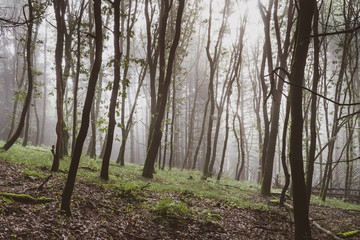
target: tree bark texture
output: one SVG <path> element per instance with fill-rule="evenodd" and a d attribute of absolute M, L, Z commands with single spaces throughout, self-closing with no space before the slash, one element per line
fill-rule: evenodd
<path fill-rule="evenodd" d="M 290 86 L 290 100 L 291 108 L 290 151 L 289 155 L 290 161 L 293 190 L 294 217 L 295 223 L 295 239 L 311 239 L 310 225 L 308 213 L 309 207 L 306 200 L 307 198 L 305 183 L 303 164 L 302 141 L 303 132 L 302 99 L 302 87 L 304 79 L 304 72 L 310 40 L 311 26 L 316 0 L 301 0 L 299 3 L 299 8 L 295 38 L 295 45 L 293 58 L 291 68 L 291 77 L 290 82 L 295 84 Z"/>
<path fill-rule="evenodd" d="M 150 143 L 147 154 L 144 166 L 142 176 L 148 178 L 152 178 L 153 176 L 154 166 L 159 146 L 161 142 L 162 133 L 161 128 L 162 122 L 164 115 L 166 107 L 169 88 L 171 81 L 173 65 L 175 59 L 176 51 L 180 38 L 182 17 L 185 5 L 185 0 L 179 0 L 176 20 L 175 33 L 173 41 L 171 45 L 165 75 L 165 46 L 166 24 L 168 19 L 168 15 L 170 8 L 170 4 L 167 0 L 162 2 L 161 20 L 160 27 L 159 39 L 160 57 L 160 72 L 159 77 L 158 100 L 156 106 L 156 117 L 151 119 L 155 122 L 149 126 L 155 126 L 150 137 Z"/>
<path fill-rule="evenodd" d="M 33 69 L 31 56 L 32 54 L 31 47 L 32 49 L 32 39 L 33 21 L 34 17 L 33 14 L 33 10 L 32 1 L 28 0 L 28 18 L 29 20 L 27 24 L 27 30 L 26 53 L 27 70 L 28 80 L 28 88 L 26 97 L 17 129 L 14 134 L 5 144 L 2 148 L 2 149 L 6 151 L 11 148 L 12 144 L 13 145 L 20 135 L 23 129 L 25 123 L 25 119 L 28 112 L 30 108 L 31 98 L 32 100 L 33 82 Z"/>
<path fill-rule="evenodd" d="M 71 198 L 75 183 L 76 176 L 85 139 L 88 131 L 90 119 L 90 113 L 92 106 L 94 96 L 99 72 L 101 67 L 103 42 L 102 31 L 101 6 L 101 0 L 94 0 L 94 10 L 95 22 L 96 42 L 95 40 L 96 48 L 96 54 L 94 63 L 91 72 L 89 80 L 88 88 L 83 109 L 82 120 L 78 136 L 76 141 L 73 155 L 71 161 L 68 175 L 64 190 L 62 195 L 61 210 L 64 211 L 67 216 L 71 216 Z"/>

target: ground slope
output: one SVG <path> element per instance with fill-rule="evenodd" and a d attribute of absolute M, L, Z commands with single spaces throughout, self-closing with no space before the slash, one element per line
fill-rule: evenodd
<path fill-rule="evenodd" d="M 36 204 L 21 203 L 5 197 L 0 197 L 0 239 L 129 239 L 292 239 L 294 232 L 290 210 L 269 204 L 269 200 L 253 194 L 248 197 L 259 204 L 241 206 L 237 203 L 219 198 L 209 198 L 198 194 L 185 186 L 181 191 L 156 191 L 151 188 L 152 184 L 166 185 L 167 183 L 158 179 L 152 182 L 140 178 L 140 171 L 137 178 L 141 180 L 135 187 L 129 188 L 118 187 L 117 181 L 122 181 L 119 175 L 112 178 L 110 185 L 97 180 L 93 183 L 80 175 L 77 181 L 73 197 L 72 208 L 73 215 L 70 219 L 59 213 L 61 194 L 66 175 L 65 171 L 55 174 L 50 172 L 45 168 L 41 169 L 9 162 L 0 159 L 0 192 L 29 194 L 34 197 L 41 197 L 54 198 L 52 202 Z M 321 206 L 311 206 L 311 215 L 320 224 L 335 233 L 360 229 L 359 210 L 346 210 Z M 333 238 L 312 226 L 313 239 L 331 239 Z M 83 167 L 83 171 L 94 172 L 92 167 Z M 188 179 L 189 185 L 193 182 L 198 181 L 194 176 Z M 359 239 L 359 234 L 349 239 Z M 234 184 L 227 188 L 236 188 Z M 213 191 L 217 190 L 214 184 Z M 226 188 L 226 184 L 221 187 Z"/>

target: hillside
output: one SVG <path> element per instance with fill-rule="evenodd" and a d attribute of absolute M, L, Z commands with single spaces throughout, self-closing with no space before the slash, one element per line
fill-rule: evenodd
<path fill-rule="evenodd" d="M 277 194 L 270 199 L 259 196 L 259 186 L 251 183 L 234 181 L 226 177 L 219 182 L 212 179 L 205 181 L 200 180 L 201 173 L 194 171 L 173 169 L 169 171 L 158 171 L 153 180 L 148 180 L 141 177 L 141 166 L 126 164 L 125 168 L 112 164 L 110 180 L 104 183 L 98 178 L 101 161 L 86 158 L 82 159 L 73 197 L 72 208 L 73 216 L 68 218 L 59 213 L 62 191 L 66 178 L 69 158 L 61 162 L 61 171 L 57 173 L 50 172 L 51 156 L 49 149 L 31 147 L 23 148 L 17 145 L 7 152 L 0 153 L 0 216 L 0 239 L 158 239 L 291 239 L 295 230 L 292 223 L 291 209 L 281 207 L 276 204 Z M 319 224 L 334 233 L 354 231 L 360 229 L 359 206 L 331 199 L 323 205 L 316 197 L 311 206 L 311 218 Z M 37 203 L 19 202 L 4 193 L 16 193 L 32 195 L 35 199 L 47 198 L 51 202 Z M 334 239 L 331 237 L 312 225 L 312 239 Z M 360 237 L 359 233 L 347 239 L 356 239 Z M 291 204 L 291 198 L 286 201 Z"/>

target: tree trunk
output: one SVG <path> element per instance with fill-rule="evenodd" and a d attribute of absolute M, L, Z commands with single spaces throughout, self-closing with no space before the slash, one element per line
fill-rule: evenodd
<path fill-rule="evenodd" d="M 289 93 L 291 108 L 291 122 L 290 145 L 290 152 L 289 154 L 293 187 L 294 218 L 295 222 L 295 239 L 311 239 L 309 216 L 308 217 L 309 206 L 306 201 L 307 197 L 305 183 L 303 164 L 302 141 L 303 122 L 302 109 L 302 88 L 304 77 L 304 72 L 310 40 L 311 24 L 316 1 L 314 0 L 303 0 L 299 2 L 299 9 L 295 39 L 295 46 L 291 69 L 291 77 L 290 82 L 295 85 L 290 85 L 290 95 Z"/>
<path fill-rule="evenodd" d="M 79 16 L 77 20 L 77 39 L 76 60 L 77 58 L 76 65 L 76 69 L 74 81 L 73 94 L 73 112 L 72 133 L 72 138 L 71 157 L 73 154 L 76 140 L 77 128 L 77 124 L 78 94 L 78 89 L 80 72 L 81 64 L 81 28 L 82 18 L 84 11 L 85 7 L 84 4 L 84 0 L 83 0 L 81 4 Z"/>
<path fill-rule="evenodd" d="M 166 30 L 166 26 L 168 18 L 168 14 L 170 10 L 170 3 L 167 1 L 163 1 L 162 4 L 161 19 L 159 37 L 159 46 L 160 54 L 159 58 L 160 62 L 159 87 L 158 92 L 158 99 L 156 107 L 156 117 L 151 119 L 155 122 L 149 126 L 154 126 L 150 138 L 150 143 L 147 154 L 143 171 L 142 176 L 148 178 L 152 178 L 153 176 L 154 166 L 159 147 L 161 140 L 162 134 L 161 127 L 166 107 L 168 93 L 172 75 L 173 64 L 175 59 L 176 51 L 180 39 L 182 16 L 184 10 L 185 0 L 179 0 L 179 3 L 176 20 L 175 35 L 172 43 L 170 49 L 170 51 L 166 68 L 166 75 L 165 72 L 165 49 L 166 45 L 165 40 Z"/>
<path fill-rule="evenodd" d="M 43 80 L 44 88 L 43 92 L 42 111 L 41 132 L 40 143 L 43 144 L 44 144 L 45 138 L 44 140 L 46 126 L 47 100 L 47 96 L 48 92 L 47 87 L 47 44 L 47 23 L 45 23 L 45 34 L 43 52 L 44 63 L 43 64 Z"/>
<path fill-rule="evenodd" d="M 290 176 L 288 168 L 286 163 L 287 149 L 286 151 L 287 141 L 287 134 L 289 122 L 290 108 L 290 102 L 291 101 L 287 100 L 285 117 L 284 122 L 282 139 L 282 143 L 281 160 L 284 173 L 285 177 L 285 183 L 281 193 L 280 201 L 280 205 L 283 205 L 285 201 L 285 195 L 288 188 L 290 184 Z"/>
<path fill-rule="evenodd" d="M 101 7 L 101 0 L 94 0 L 94 7 L 96 42 L 95 40 L 96 48 L 96 54 L 95 59 L 90 76 L 88 87 L 83 110 L 81 126 L 79 132 L 75 145 L 74 152 L 72 158 L 68 175 L 64 190 L 62 195 L 61 210 L 64 211 L 67 216 L 71 216 L 71 198 L 74 187 L 76 177 L 82 151 L 83 146 L 87 133 L 89 125 L 90 119 L 89 119 L 96 87 L 96 85 L 101 66 L 102 58 L 102 49 L 103 45 L 102 40 L 102 30 Z"/>
<path fill-rule="evenodd" d="M 34 18 L 33 14 L 33 10 L 32 1 L 28 0 L 28 10 L 29 8 L 28 15 L 29 13 L 28 19 L 30 19 L 31 20 L 27 22 L 27 30 L 26 53 L 27 68 L 28 80 L 28 89 L 26 97 L 21 115 L 18 127 L 14 134 L 5 144 L 2 148 L 6 151 L 13 145 L 20 135 L 23 129 L 25 123 L 25 119 L 28 112 L 30 108 L 30 105 L 32 97 L 33 85 L 33 75 L 32 71 L 33 69 L 31 55 L 32 40 L 33 18 Z"/>
<path fill-rule="evenodd" d="M 106 141 L 106 145 L 103 159 L 102 163 L 101 174 L 101 178 L 105 180 L 109 180 L 109 176 L 108 172 L 114 136 L 114 131 L 116 123 L 115 117 L 116 105 L 119 87 L 120 79 L 120 65 L 121 61 L 120 40 L 120 4 L 121 0 L 114 0 L 113 4 L 114 10 L 114 51 L 115 55 L 114 60 L 114 78 L 113 85 L 109 107 L 109 117 L 107 137 Z"/>
<path fill-rule="evenodd" d="M 262 195 L 270 195 L 271 189 L 271 184 L 273 172 L 274 159 L 275 155 L 279 124 L 280 112 L 280 108 L 281 104 L 283 87 L 284 83 L 281 79 L 285 79 L 285 73 L 280 71 L 280 75 L 277 82 L 273 74 L 270 75 L 270 79 L 272 86 L 272 97 L 270 130 L 268 138 L 267 145 L 263 145 L 266 149 L 264 172 L 261 190 Z M 288 18 L 287 23 L 287 29 L 283 47 L 281 44 L 282 41 L 280 33 L 280 26 L 278 22 L 278 16 L 277 12 L 278 8 L 278 0 L 275 0 L 274 13 L 274 21 L 277 40 L 278 52 L 278 57 L 280 60 L 280 67 L 285 68 L 287 64 L 287 59 L 289 54 L 290 40 L 290 35 L 293 23 L 293 4 L 294 3 L 290 2 L 287 14 Z M 270 24 L 266 24 L 265 33 L 267 44 L 266 51 L 267 49 L 268 68 L 272 70 L 273 66 L 270 33 Z M 267 21 L 270 22 L 270 11 L 272 7 L 272 2 L 270 4 Z M 262 17 L 265 19 L 265 16 Z"/>
<path fill-rule="evenodd" d="M 63 100 L 64 96 L 63 91 L 64 91 L 63 80 L 62 66 L 63 54 L 64 43 L 65 29 L 64 21 L 65 15 L 65 10 L 66 6 L 64 0 L 61 0 L 54 2 L 54 6 L 56 18 L 57 28 L 57 39 L 55 53 L 56 77 L 56 89 L 57 97 L 56 104 L 57 114 L 56 135 L 57 133 L 56 150 L 54 156 L 53 163 L 50 171 L 58 171 L 59 167 L 60 159 L 62 155 L 63 145 L 63 131 L 64 127 L 63 114 Z"/>
<path fill-rule="evenodd" d="M 310 203 L 313 177 L 315 158 L 316 144 L 316 140 L 317 136 L 316 129 L 317 107 L 317 97 L 314 93 L 311 96 L 311 108 L 310 131 L 310 146 L 307 163 L 306 170 L 307 168 L 306 175 L 306 184 L 307 200 L 308 206 Z M 314 38 L 314 62 L 313 67 L 314 71 L 313 76 L 312 91 L 317 93 L 318 84 L 320 79 L 319 62 L 320 48 L 320 44 L 319 37 L 316 36 L 318 34 L 318 30 L 319 12 L 316 4 L 314 11 L 313 32 L 315 36 Z"/>
<path fill-rule="evenodd" d="M 23 132 L 24 136 L 22 146 L 25 147 L 27 146 L 29 135 L 30 121 L 31 109 L 30 106 L 26 117 L 25 125 L 24 134 Z"/>

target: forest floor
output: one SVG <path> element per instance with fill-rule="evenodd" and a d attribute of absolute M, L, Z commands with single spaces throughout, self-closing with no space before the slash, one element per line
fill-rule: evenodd
<path fill-rule="evenodd" d="M 153 180 L 142 179 L 140 171 L 133 174 L 138 181 L 135 185 L 118 185 L 117 181 L 122 181 L 120 175 L 115 173 L 108 183 L 91 179 L 99 173 L 90 176 L 83 173 L 93 173 L 95 168 L 83 165 L 80 175 L 77 180 L 72 200 L 72 217 L 69 218 L 60 213 L 61 194 L 66 178 L 66 171 L 62 170 L 58 173 L 52 173 L 44 167 L 39 167 L 7 161 L 0 158 L 0 195 L 5 192 L 27 194 L 36 198 L 41 197 L 52 198 L 53 201 L 45 203 L 23 203 L 13 200 L 8 196 L 0 196 L 0 239 L 132 239 L 136 240 L 149 239 L 293 239 L 294 233 L 293 217 L 290 210 L 275 204 L 269 200 L 279 197 L 265 198 L 260 196 L 257 190 L 252 190 L 252 185 L 246 186 L 251 189 L 243 188 L 239 182 L 219 184 L 211 183 L 202 183 L 204 190 L 208 195 L 197 192 L 193 184 L 201 184 L 201 180 L 194 175 L 178 180 L 184 188 L 174 191 L 154 189 L 155 185 L 164 186 L 171 184 L 160 177 Z M 349 208 L 340 208 L 327 206 L 319 203 L 313 203 L 311 207 L 311 215 L 312 219 L 334 234 L 356 230 L 360 229 L 360 209 L 359 205 L 353 205 Z M 312 225 L 312 239 L 334 239 Z M 225 197 L 226 192 L 230 194 L 234 191 L 239 192 L 246 199 L 244 203 L 231 201 L 229 196 Z M 359 233 L 347 239 L 360 239 Z M 178 170 L 171 170 L 166 173 L 176 175 Z M 114 167 L 118 168 L 120 173 L 123 168 Z M 223 198 L 215 197 L 220 194 Z M 287 202 L 291 204 L 290 198 Z M 192 187 L 187 188 L 187 184 Z"/>

